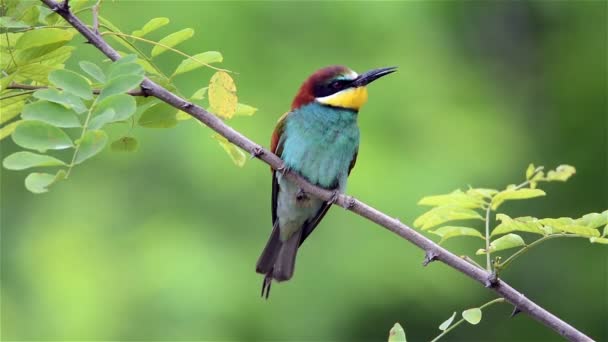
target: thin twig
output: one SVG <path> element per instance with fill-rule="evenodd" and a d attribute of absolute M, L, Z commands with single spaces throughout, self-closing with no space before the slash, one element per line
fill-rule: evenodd
<path fill-rule="evenodd" d="M 325 201 L 332 199 L 336 195 L 332 191 L 315 186 L 298 174 L 285 168 L 281 159 L 270 151 L 263 148 L 226 124 L 221 119 L 197 105 L 189 105 L 186 100 L 177 96 L 146 77 L 141 86 L 151 96 L 155 97 L 176 108 L 188 113 L 201 122 L 247 152 L 262 151 L 258 158 L 266 163 L 276 170 L 281 169 L 285 170 L 284 176 L 308 194 Z M 353 212 L 391 231 L 414 244 L 428 253 L 432 252 L 437 255 L 437 259 L 482 284 L 486 283 L 491 274 L 471 264 L 445 249 L 420 233 L 386 214 L 350 196 L 338 195 L 335 204 Z M 499 279 L 491 289 L 536 320 L 544 324 L 566 338 L 573 341 L 593 341 L 589 337 L 532 301 L 503 281 Z M 120 54 L 99 36 L 94 33 L 79 19 L 69 11 L 56 8 L 54 0 L 41 0 L 44 4 L 54 9 L 69 23 L 73 26 L 93 45 L 113 61 L 120 59 Z"/>
<path fill-rule="evenodd" d="M 553 235 L 548 235 L 538 239 L 527 245 L 523 247 L 513 254 L 503 262 L 496 266 L 502 271 L 506 269 L 515 259 L 523 254 L 533 247 L 539 244 L 548 240 L 556 238 L 568 237 L 589 238 L 587 237 L 578 235 L 570 234 L 551 234 Z"/>
<path fill-rule="evenodd" d="M 432 340 L 431 341 L 431 342 L 435 342 L 442 338 L 445 335 L 462 323 L 466 320 L 462 317 L 461 319 L 452 325 L 437 336 Z M 505 301 L 504 298 L 497 298 L 482 305 L 478 308 L 481 310 L 496 303 L 500 303 Z"/>
<path fill-rule="evenodd" d="M 486 256 L 486 268 L 488 272 L 492 271 L 491 263 L 490 238 L 490 214 L 492 206 L 490 202 L 487 206 L 485 218 L 485 242 L 486 250 L 485 248 Z"/>
<path fill-rule="evenodd" d="M 28 90 L 30 91 L 25 91 L 13 94 L 8 95 L 3 97 L 0 97 L 0 100 L 4 100 L 15 97 L 32 94 L 33 93 L 36 91 L 32 90 Z M 16 89 L 14 88 L 6 88 L 9 89 Z"/>
<path fill-rule="evenodd" d="M 120 33 L 112 31 L 102 32 L 101 36 L 102 35 L 114 35 L 119 36 L 126 37 L 148 43 L 149 44 L 162 47 L 173 52 L 181 55 L 191 60 L 204 66 L 208 67 L 217 71 L 232 72 L 229 70 L 215 67 L 208 64 L 200 61 L 194 57 L 187 54 L 181 51 L 164 44 L 143 38 L 123 33 Z"/>
<path fill-rule="evenodd" d="M 34 90 L 32 91 L 43 89 L 47 89 L 50 87 L 44 86 L 36 86 L 17 83 L 13 83 L 7 87 L 6 89 L 11 89 L 30 90 Z M 133 90 L 126 93 L 132 96 L 144 96 L 146 95 L 143 91 L 139 90 Z M 93 93 L 96 94 L 100 94 L 102 90 L 98 89 L 93 89 Z M 56 89 L 61 90 L 61 87 Z"/>
<path fill-rule="evenodd" d="M 93 32 L 97 35 L 99 35 L 99 11 L 101 3 L 101 0 L 98 0 L 94 6 L 92 6 L 92 8 Z"/>

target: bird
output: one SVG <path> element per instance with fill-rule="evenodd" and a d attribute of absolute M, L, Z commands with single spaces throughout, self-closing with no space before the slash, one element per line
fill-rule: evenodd
<path fill-rule="evenodd" d="M 280 117 L 271 137 L 271 151 L 282 159 L 284 167 L 279 170 L 272 170 L 272 194 L 271 198 L 272 232 L 256 264 L 256 272 L 264 275 L 261 293 L 262 297 L 268 298 L 272 281 L 282 282 L 292 278 L 298 249 L 319 223 L 332 205 L 333 201 L 325 201 L 308 195 L 294 183 L 284 177 L 285 170 L 294 171 L 314 185 L 333 191 L 336 196 L 345 191 L 347 179 L 357 160 L 360 135 L 357 119 L 359 111 L 368 99 L 367 87 L 371 82 L 396 71 L 396 67 L 377 68 L 360 74 L 345 66 L 334 65 L 320 69 L 307 78 L 300 88 L 291 105 L 291 110 Z"/>

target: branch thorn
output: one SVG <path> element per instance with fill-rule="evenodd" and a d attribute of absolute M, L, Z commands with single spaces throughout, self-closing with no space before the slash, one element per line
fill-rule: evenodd
<path fill-rule="evenodd" d="M 486 288 L 490 288 L 494 287 L 498 285 L 498 276 L 495 270 L 493 270 L 488 276 L 484 285 Z"/>
<path fill-rule="evenodd" d="M 431 250 L 427 250 L 425 256 L 423 263 L 421 264 L 425 267 L 430 263 L 436 260 L 437 260 L 437 253 Z"/>
<path fill-rule="evenodd" d="M 521 310 L 516 306 L 515 305 L 511 314 L 510 313 L 510 318 L 514 318 L 515 316 L 521 312 Z"/>

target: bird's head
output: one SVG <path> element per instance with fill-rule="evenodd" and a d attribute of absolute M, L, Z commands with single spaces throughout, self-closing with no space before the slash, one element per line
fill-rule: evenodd
<path fill-rule="evenodd" d="M 360 75 L 349 68 L 344 66 L 329 66 L 317 71 L 308 78 L 302 85 L 292 104 L 292 110 L 296 109 L 304 105 L 314 102 L 333 107 L 342 108 L 358 111 L 367 101 L 367 85 L 377 79 L 396 71 L 397 67 L 390 67 L 374 69 Z"/>

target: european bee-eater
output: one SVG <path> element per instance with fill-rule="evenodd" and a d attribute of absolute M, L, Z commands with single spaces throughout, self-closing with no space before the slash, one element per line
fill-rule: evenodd
<path fill-rule="evenodd" d="M 359 143 L 359 129 L 357 123 L 358 112 L 368 99 L 367 85 L 377 79 L 395 71 L 395 67 L 373 69 L 360 75 L 345 66 L 331 66 L 319 70 L 313 74 L 304 82 L 292 103 L 291 110 L 280 118 L 271 139 L 271 150 L 283 160 L 285 167 L 298 173 L 304 177 L 311 183 L 340 193 L 344 192 L 348 176 L 356 161 Z M 269 239 L 257 263 L 256 271 L 265 275 L 262 287 L 262 296 L 268 297 L 272 280 L 283 281 L 289 280 L 293 276 L 296 254 L 299 247 L 319 223 L 330 207 L 332 203 L 308 196 L 298 186 L 286 179 L 281 171 L 272 171 L 272 216 L 273 228 Z"/>

